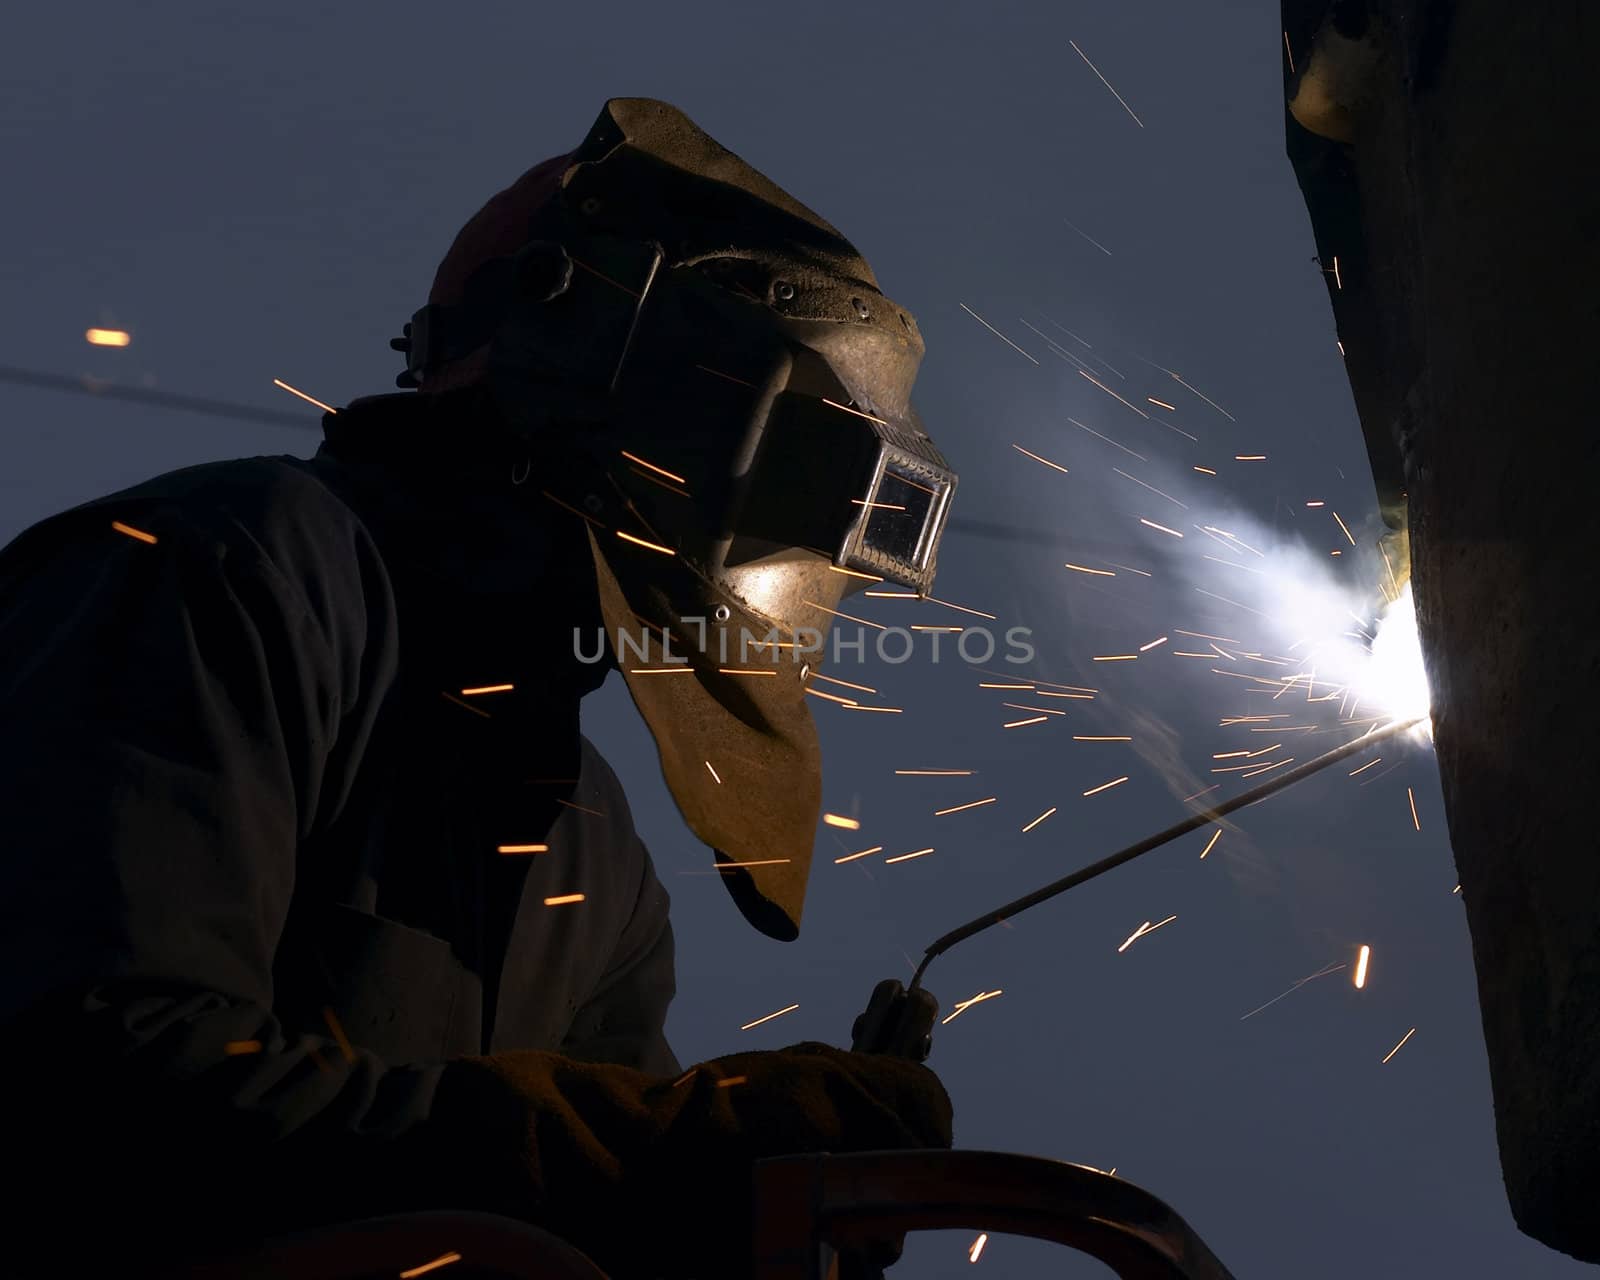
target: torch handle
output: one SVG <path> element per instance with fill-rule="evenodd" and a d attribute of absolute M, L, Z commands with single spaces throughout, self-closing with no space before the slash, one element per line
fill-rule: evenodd
<path fill-rule="evenodd" d="M 899 1057 L 919 1063 L 925 1062 L 931 1051 L 931 1032 L 939 1011 L 938 1001 L 925 989 L 914 987 L 909 990 L 898 980 L 888 978 L 876 986 L 867 1007 L 852 1026 L 852 1047 L 853 1051 Z"/>
<path fill-rule="evenodd" d="M 852 1051 L 902 1058 L 921 1064 L 931 1053 L 931 1032 L 940 1008 L 933 995 L 915 984 L 908 990 L 899 980 L 886 979 L 875 986 L 867 1007 L 852 1025 Z M 884 1270 L 900 1259 L 905 1240 L 902 1235 L 870 1243 L 839 1255 L 832 1280 L 884 1280 Z"/>

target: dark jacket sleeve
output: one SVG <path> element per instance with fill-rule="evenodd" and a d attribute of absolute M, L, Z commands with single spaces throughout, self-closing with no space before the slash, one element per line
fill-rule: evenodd
<path fill-rule="evenodd" d="M 351 525 L 286 531 L 306 577 L 292 584 L 276 565 L 268 530 L 213 509 L 196 526 L 196 507 L 148 498 L 72 511 L 26 533 L 0 559 L 0 1056 L 9 1108 L 20 1117 L 13 1149 L 31 1170 L 32 1213 L 48 1215 L 100 1199 L 103 1212 L 160 1235 L 162 1216 L 230 1232 L 380 1207 L 391 1193 L 380 1181 L 338 1183 L 381 1146 L 398 1150 L 426 1119 L 440 1065 L 391 1066 L 325 1037 L 289 1037 L 273 1016 L 272 963 L 294 886 L 299 842 L 340 807 L 341 757 L 364 730 L 356 711 L 384 678 L 387 655 L 367 634 L 373 557 L 364 556 Z"/>
<path fill-rule="evenodd" d="M 38 1235 L 70 1249 L 117 1243 L 118 1267 L 131 1269 L 178 1237 L 199 1248 L 297 1226 L 420 1207 L 478 1207 L 461 1165 L 531 1141 L 529 1132 L 477 1132 L 470 1118 L 440 1119 L 435 1107 L 440 1084 L 458 1064 L 390 1064 L 328 1036 L 289 1036 L 273 1015 L 272 966 L 305 836 L 338 815 L 348 755 L 358 751 L 392 655 L 385 649 L 382 575 L 354 532 L 338 523 L 264 535 L 259 522 L 212 513 L 196 528 L 194 506 L 133 499 L 115 509 L 87 507 L 36 527 L 0 555 L 0 1063 L 9 1115 L 5 1148 L 26 1190 L 12 1208 L 21 1221 L 97 1222 L 97 1230 Z M 671 950 L 664 917 L 647 891 L 613 980 L 599 998 L 626 1025 L 654 1018 Z M 591 1141 L 561 1138 L 610 1110 L 634 1111 L 646 1077 L 619 1069 L 588 1083 L 582 1109 L 551 1093 L 539 1107 L 540 1142 L 552 1151 L 539 1177 L 583 1180 L 554 1153 L 593 1150 Z M 538 1221 L 543 1195 L 525 1172 L 521 1186 L 494 1189 Z M 115 530 L 114 517 L 146 538 Z"/>
<path fill-rule="evenodd" d="M 584 1061 L 617 1063 L 656 1075 L 675 1076 L 682 1070 L 665 1036 L 664 1022 L 675 991 L 674 941 L 668 915 L 669 899 L 655 872 L 648 853 L 634 837 L 642 871 L 638 896 L 630 919 L 594 994 L 577 1012 L 561 1047 L 564 1054 Z"/>

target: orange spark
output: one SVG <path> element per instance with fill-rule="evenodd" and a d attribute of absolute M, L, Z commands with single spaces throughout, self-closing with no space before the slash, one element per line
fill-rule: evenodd
<path fill-rule="evenodd" d="M 724 674 L 758 676 L 774 676 L 778 674 L 776 670 L 769 668 L 748 669 L 738 668 L 719 668 L 719 673 Z"/>
<path fill-rule="evenodd" d="M 671 666 L 655 668 L 641 668 L 629 669 L 629 674 L 669 674 L 692 673 L 694 669 L 685 663 Z"/>
<path fill-rule="evenodd" d="M 873 694 L 877 693 L 877 689 L 817 673 L 812 678 Z"/>
<path fill-rule="evenodd" d="M 660 553 L 668 555 L 676 554 L 672 548 L 645 540 L 622 530 L 617 530 L 616 535 L 623 540 Z"/>
<path fill-rule="evenodd" d="M 748 1030 L 793 1011 L 799 1008 L 799 1004 L 795 1003 L 773 1013 L 766 1015 L 740 1027 L 739 1030 Z"/>
<path fill-rule="evenodd" d="M 1019 445 L 1013 444 L 1014 449 L 1030 458 L 1065 474 L 1069 473 L 1068 469 L 1023 448 Z"/>
<path fill-rule="evenodd" d="M 716 1087 L 720 1089 L 732 1087 L 748 1082 L 748 1076 L 744 1075 L 737 1075 L 724 1078 L 717 1081 Z"/>
<path fill-rule="evenodd" d="M 125 331 L 112 329 L 90 328 L 85 331 L 85 339 L 90 345 L 120 347 L 125 347 L 131 344 L 131 335 Z"/>
<path fill-rule="evenodd" d="M 112 521 L 111 526 L 114 530 L 149 544 L 156 544 L 158 540 L 156 536 L 125 524 L 119 521 Z"/>
<path fill-rule="evenodd" d="M 929 769 L 927 770 L 895 770 L 894 773 L 898 776 L 971 776 L 975 771 L 971 770 L 939 770 Z"/>
<path fill-rule="evenodd" d="M 322 409 L 328 413 L 337 413 L 336 409 L 281 380 L 274 378 L 272 383 L 282 389 Z"/>
<path fill-rule="evenodd" d="M 504 855 L 523 854 L 534 854 L 547 852 L 550 847 L 546 844 L 507 844 L 497 846 L 497 852 Z"/>
<path fill-rule="evenodd" d="M 1371 946 L 1363 944 L 1359 950 L 1357 965 L 1353 978 L 1353 984 L 1358 989 L 1364 988 L 1368 972 Z"/>
<path fill-rule="evenodd" d="M 867 856 L 877 852 L 881 852 L 884 846 L 874 846 L 874 847 L 846 855 L 835 859 L 835 864 L 841 864 Z"/>
<path fill-rule="evenodd" d="M 470 696 L 509 691 L 513 690 L 514 686 L 510 683 L 466 688 L 460 691 L 463 696 Z"/>
<path fill-rule="evenodd" d="M 1094 736 L 1074 735 L 1073 741 L 1121 741 L 1126 742 L 1131 741 L 1131 736 Z"/>
<path fill-rule="evenodd" d="M 1096 386 L 1145 419 L 1149 420 L 1149 415 L 1116 392 L 1107 385 L 1083 369 L 1076 371 Z"/>
<path fill-rule="evenodd" d="M 1047 716 L 1041 715 L 1036 717 L 1011 722 L 1007 722 L 1001 726 L 1007 729 L 1015 727 L 1021 727 L 1033 724 L 1044 722 L 1049 719 Z"/>
<path fill-rule="evenodd" d="M 1408 799 L 1415 829 L 1420 832 L 1420 826 L 1412 788 L 1408 786 Z"/>
<path fill-rule="evenodd" d="M 1003 990 L 997 989 L 993 991 L 985 991 L 974 997 L 957 1003 L 950 1014 L 941 1020 L 941 1025 L 946 1025 L 970 1007 L 1003 994 Z"/>
<path fill-rule="evenodd" d="M 850 707 L 857 705 L 856 701 L 809 687 L 804 690 L 808 695 L 825 699 Z"/>
<path fill-rule="evenodd" d="M 891 858 L 885 859 L 885 864 L 895 863 L 920 857 L 934 852 L 934 846 L 922 849 L 895 856 Z"/>
<path fill-rule="evenodd" d="M 851 831 L 860 830 L 860 820 L 830 813 L 825 813 L 822 818 L 825 825 Z"/>
<path fill-rule="evenodd" d="M 834 572 L 863 579 L 874 582 L 881 582 L 885 579 L 880 576 L 870 574 L 830 564 L 829 569 Z"/>
<path fill-rule="evenodd" d="M 1168 410 L 1175 411 L 1175 406 L 1160 400 L 1153 397 L 1147 396 L 1147 401 L 1157 406 Z"/>
<path fill-rule="evenodd" d="M 1114 572 L 1110 571 L 1094 569 L 1067 562 L 1064 567 L 1083 573 L 1099 576 L 1117 576 Z"/>
<path fill-rule="evenodd" d="M 1153 924 L 1147 920 L 1127 938 L 1121 946 L 1117 949 L 1118 953 L 1123 953 L 1137 940 L 1176 919 L 1175 914 Z"/>
<path fill-rule="evenodd" d="M 1083 793 L 1085 797 L 1093 795 L 1125 782 L 1129 780 L 1128 776 L 1123 776 L 1091 789 Z"/>
<path fill-rule="evenodd" d="M 887 631 L 886 625 L 866 619 L 847 614 L 807 600 L 801 602 L 810 607 L 816 608 L 837 617 L 863 625 Z"/>
<path fill-rule="evenodd" d="M 1372 767 L 1381 762 L 1382 757 L 1378 757 L 1354 770 L 1348 776 L 1352 777 Z"/>
<path fill-rule="evenodd" d="M 1168 636 L 1163 636 L 1155 640 L 1138 648 L 1140 652 L 1145 652 L 1167 642 Z"/>
<path fill-rule="evenodd" d="M 1139 522 L 1148 527 L 1164 532 L 1181 539 L 1185 536 L 1180 532 L 1141 517 Z"/>
<path fill-rule="evenodd" d="M 405 1270 L 399 1273 L 400 1280 L 408 1280 L 462 1260 L 462 1255 L 458 1252 L 451 1251 L 419 1266 Z"/>
<path fill-rule="evenodd" d="M 969 1248 L 969 1260 L 972 1264 L 977 1262 L 988 1239 L 988 1233 L 980 1233 L 973 1243 Z"/>
<path fill-rule="evenodd" d="M 1417 1028 L 1413 1027 L 1406 1034 L 1386 1056 L 1382 1059 L 1382 1063 L 1387 1064 L 1399 1050 L 1411 1037 Z"/>
<path fill-rule="evenodd" d="M 676 482 L 681 485 L 686 485 L 687 481 L 682 477 L 643 459 L 625 450 L 620 450 L 621 456 L 660 475 Z"/>
<path fill-rule="evenodd" d="M 1056 807 L 1052 806 L 1021 829 L 1023 833 L 1029 832 L 1057 811 Z"/>
<path fill-rule="evenodd" d="M 942 816 L 982 806 L 996 802 L 997 797 L 991 797 L 948 808 L 935 811 L 934 816 Z"/>
<path fill-rule="evenodd" d="M 1202 860 L 1211 852 L 1222 834 L 1222 829 L 1219 827 L 1213 834 L 1203 850 L 1200 856 Z"/>
<path fill-rule="evenodd" d="M 1010 708 L 1056 716 L 1065 716 L 1067 712 L 1058 710 L 1034 707 L 1026 704 L 1018 704 L 1006 702 L 1001 705 Z"/>
<path fill-rule="evenodd" d="M 1355 546 L 1356 542 L 1342 519 L 1336 511 L 1331 511 L 1331 513 L 1349 541 L 1351 546 Z"/>
<path fill-rule="evenodd" d="M 259 1053 L 264 1049 L 261 1040 L 251 1040 L 229 1041 L 223 1047 L 225 1056 L 238 1056 Z"/>
<path fill-rule="evenodd" d="M 1194 465 L 1191 469 L 1197 472 L 1213 476 L 1219 475 L 1216 470 L 1198 465 Z"/>
<path fill-rule="evenodd" d="M 708 760 L 704 761 L 708 770 L 718 785 L 721 785 L 722 781 L 718 773 Z"/>
<path fill-rule="evenodd" d="M 1125 654 L 1094 656 L 1092 660 L 1097 661 L 1111 661 L 1136 660 L 1138 656 L 1137 652 L 1136 654 Z"/>
<path fill-rule="evenodd" d="M 584 901 L 586 896 L 582 893 L 574 893 L 565 895 L 552 896 L 544 898 L 544 905 L 551 906 L 567 905 Z"/>
<path fill-rule="evenodd" d="M 1319 500 L 1315 501 L 1307 501 L 1305 504 L 1307 508 L 1320 508 L 1324 506 L 1326 502 Z"/>
<path fill-rule="evenodd" d="M 1236 455 L 1235 460 L 1240 462 L 1249 461 L 1259 461 L 1266 460 L 1266 455 Z"/>

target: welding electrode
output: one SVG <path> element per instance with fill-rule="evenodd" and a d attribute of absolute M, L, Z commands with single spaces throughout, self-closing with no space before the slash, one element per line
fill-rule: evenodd
<path fill-rule="evenodd" d="M 929 946 L 911 981 L 910 990 L 916 990 L 931 960 L 962 941 L 1018 913 L 1058 895 L 1157 848 L 1178 837 L 1261 800 L 1379 742 L 1418 726 L 1427 716 L 1417 716 L 1407 720 L 1394 722 L 1334 749 L 1277 778 L 1192 816 L 1158 833 L 973 920 L 943 935 Z"/>
<path fill-rule="evenodd" d="M 1418 716 L 1384 726 L 1340 746 L 1260 786 L 1200 812 L 1168 828 L 983 915 L 939 937 L 927 949 L 908 988 L 896 980 L 885 980 L 875 989 L 869 1006 L 853 1026 L 853 1047 L 861 1051 L 887 1053 L 924 1061 L 931 1047 L 931 1031 L 938 1005 L 919 984 L 931 961 L 960 942 L 1027 909 L 1078 886 L 1194 830 L 1266 798 L 1358 752 L 1419 725 L 1428 717 Z"/>

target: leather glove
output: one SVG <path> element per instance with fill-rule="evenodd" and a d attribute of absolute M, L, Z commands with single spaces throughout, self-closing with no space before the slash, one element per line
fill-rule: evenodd
<path fill-rule="evenodd" d="M 442 1155 L 456 1180 L 450 1204 L 516 1216 L 555 1231 L 581 1248 L 616 1280 L 653 1277 L 729 1280 L 747 1275 L 751 1259 L 752 1165 L 758 1159 L 788 1154 L 950 1147 L 953 1109 L 941 1082 L 926 1066 L 904 1060 L 802 1042 L 785 1050 L 736 1054 L 706 1062 L 673 1081 L 542 1052 L 514 1052 L 453 1062 L 443 1075 L 434 1113 L 455 1156 Z"/>

